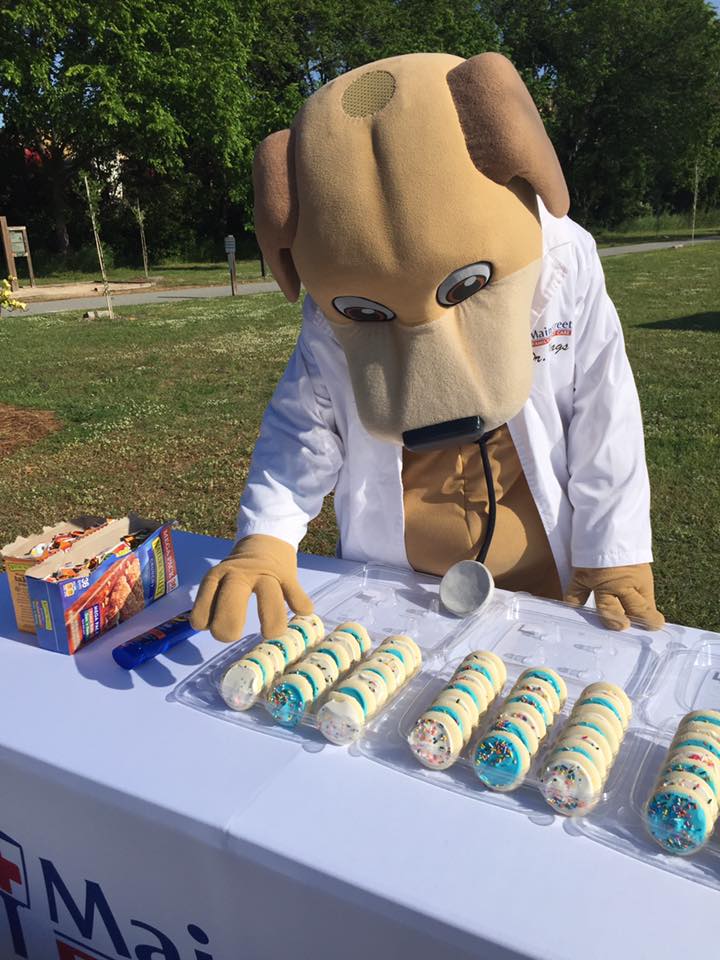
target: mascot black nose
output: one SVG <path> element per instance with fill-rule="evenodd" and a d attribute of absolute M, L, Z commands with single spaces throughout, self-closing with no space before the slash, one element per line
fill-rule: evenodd
<path fill-rule="evenodd" d="M 481 438 L 485 432 L 484 420 L 479 416 L 470 416 L 403 432 L 403 444 L 410 452 L 415 452 L 448 446 L 475 442 Z"/>

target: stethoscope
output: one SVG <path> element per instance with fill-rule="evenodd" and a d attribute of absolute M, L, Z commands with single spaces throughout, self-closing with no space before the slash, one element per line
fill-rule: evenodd
<path fill-rule="evenodd" d="M 494 480 L 486 444 L 495 431 L 488 431 L 476 441 L 480 450 L 488 496 L 488 524 L 476 560 L 463 560 L 453 565 L 444 575 L 440 584 L 440 598 L 444 607 L 453 614 L 462 617 L 479 612 L 489 604 L 494 590 L 494 581 L 492 575 L 484 563 L 491 545 L 496 525 L 496 497 Z"/>

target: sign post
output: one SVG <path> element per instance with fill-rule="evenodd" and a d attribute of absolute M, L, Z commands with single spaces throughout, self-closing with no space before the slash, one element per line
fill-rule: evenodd
<path fill-rule="evenodd" d="M 11 237 L 6 218 L 0 215 L 0 232 L 5 259 L 7 266 L 8 274 L 10 278 L 11 288 L 13 292 L 17 291 L 19 287 Z"/>
<path fill-rule="evenodd" d="M 236 272 L 236 243 L 234 235 L 227 235 L 224 240 L 225 249 L 228 259 L 228 264 L 230 275 L 230 279 L 232 296 L 236 296 L 236 287 L 237 283 Z"/>
<path fill-rule="evenodd" d="M 36 285 L 34 275 L 27 231 L 26 226 L 8 226 L 13 254 L 15 258 L 24 256 L 27 260 L 29 276 L 32 288 Z"/>

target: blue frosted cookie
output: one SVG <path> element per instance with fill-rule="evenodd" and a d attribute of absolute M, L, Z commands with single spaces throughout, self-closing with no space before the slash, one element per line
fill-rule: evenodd
<path fill-rule="evenodd" d="M 268 696 L 267 707 L 274 720 L 281 725 L 288 727 L 294 727 L 299 723 L 308 707 L 314 699 L 314 692 L 311 683 L 307 677 L 294 673 L 283 676 L 273 687 Z"/>
<path fill-rule="evenodd" d="M 481 782 L 491 789 L 499 791 L 511 791 L 522 783 L 530 767 L 530 756 L 529 752 L 518 736 L 508 730 L 503 731 L 492 731 L 480 740 L 474 753 L 474 770 Z"/>
<path fill-rule="evenodd" d="M 689 792 L 676 787 L 670 789 L 656 789 L 646 805 L 645 816 L 648 829 L 656 841 L 667 851 L 674 854 L 685 855 L 695 852 L 707 841 L 712 832 L 714 821 L 702 798 L 689 796 Z"/>

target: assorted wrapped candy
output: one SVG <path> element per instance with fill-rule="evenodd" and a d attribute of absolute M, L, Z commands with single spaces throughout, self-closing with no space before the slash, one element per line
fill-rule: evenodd
<path fill-rule="evenodd" d="M 418 671 L 422 663 L 422 654 L 416 642 L 406 635 L 393 635 L 386 638 L 375 651 L 344 679 L 330 691 L 317 714 L 317 725 L 324 737 L 331 742 L 340 745 L 348 744 L 357 738 L 367 722 L 396 695 Z"/>
<path fill-rule="evenodd" d="M 454 763 L 474 734 L 486 712 L 502 690 L 507 674 L 504 662 L 496 655 L 487 651 L 476 651 L 464 659 L 447 684 L 424 713 L 418 719 L 408 738 L 409 746 L 419 762 L 430 769 L 447 769 Z"/>
<path fill-rule="evenodd" d="M 720 793 L 720 710 L 707 709 L 690 713 L 681 721 L 644 811 L 646 825 L 652 836 L 666 852 L 681 855 L 692 854 L 701 848 L 711 836 L 718 816 L 718 797 Z"/>
<path fill-rule="evenodd" d="M 488 732 L 480 739 L 474 751 L 473 760 L 475 773 L 483 784 L 493 790 L 507 792 L 515 789 L 524 781 L 539 747 L 564 704 L 567 697 L 567 688 L 561 676 L 546 666 L 525 670 L 515 683 Z"/>
<path fill-rule="evenodd" d="M 542 791 L 547 802 L 555 811 L 570 816 L 588 814 L 602 797 L 605 784 L 632 716 L 632 704 L 624 690 L 616 685 L 601 681 L 590 685 L 582 692 L 543 767 L 541 778 Z"/>

